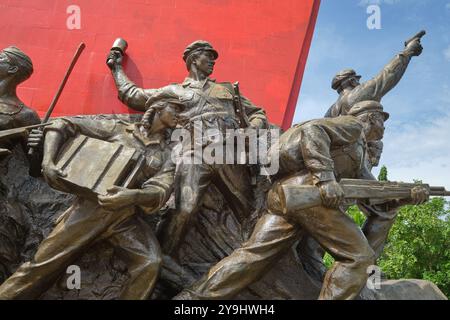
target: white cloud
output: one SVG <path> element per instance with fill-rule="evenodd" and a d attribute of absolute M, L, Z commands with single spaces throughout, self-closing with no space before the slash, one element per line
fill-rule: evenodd
<path fill-rule="evenodd" d="M 447 3 L 446 5 L 446 9 L 449 10 L 450 10 L 450 3 Z"/>
<path fill-rule="evenodd" d="M 443 52 L 445 59 L 450 62 L 450 44 Z"/>
<path fill-rule="evenodd" d="M 388 166 L 389 176 L 389 180 L 410 181 L 414 179 L 419 179 L 427 183 L 446 186 L 450 191 L 450 112 L 441 117 L 435 118 L 428 122 L 400 123 L 395 128 L 391 128 L 387 124 L 387 131 L 384 140 L 384 149 L 381 164 Z"/>

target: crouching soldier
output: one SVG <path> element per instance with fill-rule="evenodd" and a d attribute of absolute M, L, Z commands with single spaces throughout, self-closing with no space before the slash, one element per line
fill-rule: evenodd
<path fill-rule="evenodd" d="M 65 191 L 69 191 L 60 178 L 66 174 L 55 166 L 59 152 L 65 141 L 79 133 L 88 137 L 121 144 L 141 152 L 145 159 L 140 180 L 136 184 L 139 189 L 129 189 L 116 186 L 112 187 L 107 195 L 92 199 L 78 196 L 70 208 L 63 214 L 50 234 L 40 245 L 33 259 L 25 263 L 8 279 L 0 287 L 0 299 L 36 299 L 51 286 L 70 264 L 95 243 L 103 240 L 108 242 L 116 248 L 117 252 L 127 264 L 130 277 L 121 292 L 120 299 L 146 299 L 151 294 L 159 273 L 161 261 L 160 247 L 149 225 L 139 216 L 138 212 L 149 213 L 156 212 L 164 205 L 172 191 L 175 167 L 171 160 L 170 135 L 171 129 L 177 125 L 178 118 L 177 114 L 182 110 L 178 99 L 164 99 L 152 104 L 145 114 L 141 123 L 132 124 L 117 120 L 104 120 L 98 121 L 76 118 L 55 120 L 52 126 L 46 128 L 45 134 L 43 168 L 44 176 L 52 187 Z M 93 159 L 85 158 L 87 167 Z"/>
<path fill-rule="evenodd" d="M 341 178 L 364 179 L 374 179 L 367 168 L 365 159 L 366 140 L 381 140 L 384 132 L 384 122 L 388 117 L 379 103 L 374 101 L 367 101 L 354 105 L 347 116 L 314 120 L 295 126 L 284 133 L 275 147 L 279 150 L 280 170 L 268 195 L 268 213 L 259 219 L 249 240 L 227 257 L 211 268 L 207 274 L 190 288 L 185 290 L 176 297 L 182 299 L 229 299 L 263 276 L 300 237 L 305 232 L 321 245 L 336 261 L 326 273 L 319 299 L 352 299 L 356 297 L 367 281 L 367 267 L 375 263 L 374 248 L 360 229 L 345 212 L 338 209 L 344 197 L 343 191 L 338 182 Z M 315 185 L 319 188 L 323 205 L 299 210 L 289 210 L 290 205 L 282 202 L 281 186 Z M 422 203 L 428 199 L 428 194 L 424 187 L 414 187 L 408 199 L 390 201 L 376 206 L 376 210 L 388 213 L 407 203 Z M 383 230 L 385 237 L 389 230 Z"/>

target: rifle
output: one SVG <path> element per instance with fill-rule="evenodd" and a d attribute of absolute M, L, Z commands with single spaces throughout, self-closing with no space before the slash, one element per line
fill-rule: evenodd
<path fill-rule="evenodd" d="M 343 190 L 345 200 L 369 200 L 371 204 L 382 203 L 392 200 L 409 199 L 411 196 L 411 190 L 415 187 L 423 187 L 429 192 L 430 196 L 450 197 L 450 192 L 443 187 L 437 187 L 426 184 L 407 183 L 357 179 L 341 179 L 339 183 Z M 277 191 L 280 198 L 283 213 L 293 212 L 300 210 L 322 205 L 322 201 L 319 188 L 311 185 L 282 185 L 280 184 Z"/>
<path fill-rule="evenodd" d="M 28 130 L 36 128 L 40 128 L 52 124 L 51 122 L 46 122 L 48 123 L 44 123 L 33 125 L 22 127 L 5 130 L 1 130 L 0 133 L 0 142 L 6 139 L 15 138 L 15 137 L 19 137 L 25 134 Z"/>
<path fill-rule="evenodd" d="M 0 142 L 14 138 L 23 136 L 28 130 L 45 126 L 52 124 L 50 123 L 40 123 L 42 124 L 33 125 L 22 127 L 5 130 L 1 130 L 0 133 Z M 10 154 L 11 152 L 10 150 L 2 148 L 0 148 L 0 156 L 2 156 Z"/>
<path fill-rule="evenodd" d="M 235 82 L 233 85 L 234 94 L 233 101 L 234 99 L 235 111 L 239 119 L 241 128 L 246 128 L 250 126 L 250 122 L 249 121 L 243 105 L 242 104 L 239 87 L 239 82 Z"/>
<path fill-rule="evenodd" d="M 410 43 L 417 39 L 420 41 L 420 39 L 427 33 L 425 32 L 427 31 L 423 30 L 419 32 L 411 38 L 406 41 L 405 42 L 405 47 L 407 47 L 409 43 Z"/>

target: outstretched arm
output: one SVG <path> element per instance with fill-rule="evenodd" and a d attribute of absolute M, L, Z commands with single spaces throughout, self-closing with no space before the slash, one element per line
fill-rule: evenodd
<path fill-rule="evenodd" d="M 355 88 L 349 95 L 349 105 L 353 105 L 358 102 L 366 100 L 371 100 L 380 101 L 384 95 L 385 95 L 399 83 L 407 68 L 412 57 L 420 55 L 423 49 L 420 43 L 420 40 L 416 39 L 409 43 L 403 51 L 397 55 L 372 79 Z"/>

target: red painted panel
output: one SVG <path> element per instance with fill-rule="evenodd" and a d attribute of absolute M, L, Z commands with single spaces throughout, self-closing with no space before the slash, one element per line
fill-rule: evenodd
<path fill-rule="evenodd" d="M 220 81 L 240 81 L 242 93 L 255 103 L 265 108 L 271 121 L 287 128 L 291 123 L 320 1 L 316 0 L 160 0 L 2 0 L 0 4 L 0 47 L 16 45 L 29 54 L 34 63 L 35 74 L 19 88 L 19 96 L 43 116 L 52 98 L 78 45 L 82 40 L 87 46 L 72 74 L 54 112 L 54 116 L 81 114 L 116 113 L 131 112 L 118 101 L 113 80 L 105 63 L 106 56 L 115 38 L 121 36 L 129 42 L 125 68 L 131 79 L 141 86 L 148 88 L 156 88 L 170 83 L 182 81 L 187 73 L 181 56 L 186 45 L 195 40 L 202 39 L 210 41 L 220 54 L 213 77 Z M 70 15 L 67 11 L 69 5 L 77 5 L 81 10 L 81 29 L 69 30 L 66 22 Z"/>

